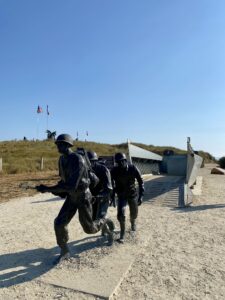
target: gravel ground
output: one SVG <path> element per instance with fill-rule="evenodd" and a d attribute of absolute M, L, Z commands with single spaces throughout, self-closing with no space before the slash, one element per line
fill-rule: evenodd
<path fill-rule="evenodd" d="M 128 232 L 126 246 L 114 244 L 111 248 L 107 246 L 99 235 L 86 235 L 79 224 L 77 216 L 72 220 L 69 227 L 70 235 L 70 247 L 73 254 L 71 261 L 56 267 L 67 270 L 72 269 L 77 272 L 87 267 L 96 269 L 98 275 L 98 263 L 102 258 L 119 249 L 120 257 L 125 256 L 129 248 L 135 255 L 135 261 L 112 299 L 167 299 L 225 299 L 225 261 L 224 257 L 225 247 L 225 175 L 210 175 L 211 165 L 207 166 L 199 171 L 203 179 L 202 195 L 195 198 L 195 202 L 190 208 L 181 209 L 162 207 L 146 202 L 140 207 L 138 225 L 138 234 L 133 238 Z M 46 276 L 47 272 L 53 268 L 52 261 L 54 257 L 60 251 L 56 245 L 53 227 L 53 221 L 62 204 L 62 200 L 49 194 L 38 194 L 32 197 L 18 198 L 0 205 L 0 228 L 1 232 L 0 241 L 0 299 L 6 300 L 10 299 L 98 299 L 93 296 L 62 288 L 57 288 L 51 285 L 43 283 L 42 276 Z M 115 209 L 110 208 L 109 214 L 115 221 L 118 229 Z"/>

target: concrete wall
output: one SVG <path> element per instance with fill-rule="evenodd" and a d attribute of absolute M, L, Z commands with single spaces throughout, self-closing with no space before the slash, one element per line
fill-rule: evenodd
<path fill-rule="evenodd" d="M 175 176 L 182 176 L 186 177 L 187 165 L 187 156 L 185 155 L 173 155 L 169 156 L 164 156 L 163 159 L 161 166 L 161 172 L 163 173 L 167 173 L 168 175 Z"/>
<path fill-rule="evenodd" d="M 189 187 L 193 186 L 194 182 L 195 183 L 198 173 L 199 170 L 202 164 L 203 158 L 198 155 L 197 155 L 193 153 L 188 153 L 187 160 L 187 168 L 186 179 L 186 183 L 188 186 Z"/>

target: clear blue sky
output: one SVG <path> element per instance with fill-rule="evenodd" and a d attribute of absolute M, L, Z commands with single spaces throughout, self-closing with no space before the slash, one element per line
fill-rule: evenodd
<path fill-rule="evenodd" d="M 100 0 L 0 0 L 0 101 L 1 107 L 0 130 L 0 140 L 22 139 L 25 135 L 28 139 L 45 138 L 47 125 L 46 104 L 49 108 L 48 130 L 69 133 L 75 138 L 78 130 L 80 139 L 85 140 L 85 131 L 89 132 L 88 140 L 107 143 L 124 143 L 128 138 L 132 141 L 156 145 L 168 145 L 186 149 L 186 139 L 189 135 L 194 149 L 207 151 L 216 156 L 225 156 L 225 0 L 219 0 Z M 44 113 L 36 114 L 38 104 L 43 108 Z"/>

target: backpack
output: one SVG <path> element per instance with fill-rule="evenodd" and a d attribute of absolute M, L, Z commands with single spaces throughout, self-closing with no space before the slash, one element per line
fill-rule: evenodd
<path fill-rule="evenodd" d="M 85 162 L 85 165 L 87 173 L 88 178 L 90 182 L 90 189 L 92 189 L 96 187 L 99 182 L 99 179 L 93 170 L 89 159 L 86 150 L 83 148 L 77 148 L 77 153 L 82 156 Z"/>

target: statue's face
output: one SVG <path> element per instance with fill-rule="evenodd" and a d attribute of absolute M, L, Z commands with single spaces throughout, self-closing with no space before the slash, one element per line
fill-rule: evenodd
<path fill-rule="evenodd" d="M 67 153 L 69 148 L 69 144 L 62 142 L 60 143 L 55 144 L 57 145 L 58 152 L 61 154 L 66 154 Z"/>
<path fill-rule="evenodd" d="M 127 167 L 127 160 L 123 159 L 125 160 L 121 160 L 117 162 L 118 167 L 124 169 Z"/>
<path fill-rule="evenodd" d="M 93 169 L 95 166 L 95 161 L 94 160 L 90 160 L 90 162 Z"/>

